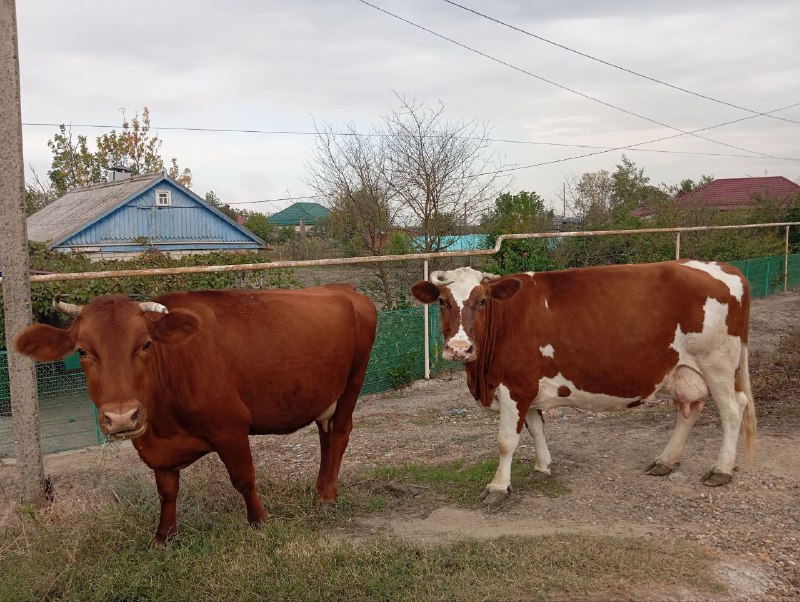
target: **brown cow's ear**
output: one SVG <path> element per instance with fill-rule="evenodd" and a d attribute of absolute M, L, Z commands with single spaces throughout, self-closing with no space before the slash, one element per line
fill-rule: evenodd
<path fill-rule="evenodd" d="M 516 278 L 505 278 L 490 285 L 492 298 L 502 301 L 511 298 L 518 292 L 522 285 L 521 281 Z"/>
<path fill-rule="evenodd" d="M 149 328 L 154 340 L 159 342 L 168 343 L 177 343 L 185 340 L 192 336 L 199 330 L 200 322 L 199 318 L 195 313 L 188 310 L 176 309 L 149 324 Z"/>
<path fill-rule="evenodd" d="M 414 284 L 411 289 L 412 295 L 421 302 L 427 304 L 435 302 L 440 297 L 440 289 L 428 281 L 421 281 Z"/>
<path fill-rule="evenodd" d="M 15 343 L 16 350 L 23 355 L 30 356 L 39 361 L 47 362 L 57 360 L 67 356 L 74 350 L 74 343 L 70 331 L 42 324 L 37 324 L 23 330 L 17 337 Z"/>

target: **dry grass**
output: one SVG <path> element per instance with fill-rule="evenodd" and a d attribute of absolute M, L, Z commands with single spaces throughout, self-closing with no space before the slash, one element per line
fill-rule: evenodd
<path fill-rule="evenodd" d="M 800 406 L 797 401 L 796 393 L 800 387 L 800 329 L 795 329 L 782 336 L 777 350 L 774 354 L 758 356 L 751 361 L 751 377 L 757 415 L 761 426 L 784 428 L 800 426 Z"/>
<path fill-rule="evenodd" d="M 688 544 L 639 538 L 564 535 L 460 542 L 436 547 L 418 547 L 391 539 L 358 540 L 357 518 L 378 512 L 392 503 L 385 495 L 372 493 L 387 479 L 380 471 L 356 478 L 360 486 L 348 487 L 334 509 L 320 515 L 313 509 L 312 483 L 278 479 L 262 486 L 260 494 L 271 515 L 265 528 L 255 531 L 246 525 L 242 501 L 220 475 L 214 463 L 208 461 L 183 480 L 179 506 L 181 539 L 166 549 L 149 550 L 159 507 L 150 475 L 128 475 L 93 490 L 93 505 L 82 502 L 76 507 L 36 511 L 31 507 L 20 512 L 15 524 L 0 535 L 0 600 L 194 600 L 265 599 L 320 600 L 407 600 L 548 599 L 558 597 L 640 599 L 662 588 L 684 588 L 696 594 L 721 593 L 723 587 L 708 577 L 711 560 L 701 549 Z M 404 471 L 425 488 L 446 482 L 451 467 L 435 466 Z M 457 471 L 473 497 L 472 479 L 484 482 L 484 472 L 493 468 L 482 464 Z"/>

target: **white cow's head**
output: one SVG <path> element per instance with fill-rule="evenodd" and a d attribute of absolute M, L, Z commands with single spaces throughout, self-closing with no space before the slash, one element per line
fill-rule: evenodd
<path fill-rule="evenodd" d="M 479 352 L 479 345 L 485 338 L 487 323 L 486 317 L 494 300 L 503 301 L 512 297 L 521 288 L 521 281 L 514 277 L 501 278 L 495 275 L 480 272 L 468 267 L 453 270 L 432 272 L 430 281 L 420 281 L 412 286 L 412 294 L 420 301 L 427 304 L 439 301 L 442 314 L 442 326 L 444 337 L 444 346 L 443 357 L 450 361 L 470 362 L 475 360 Z"/>

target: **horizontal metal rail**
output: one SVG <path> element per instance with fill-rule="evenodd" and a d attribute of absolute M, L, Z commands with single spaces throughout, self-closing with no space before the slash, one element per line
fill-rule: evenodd
<path fill-rule="evenodd" d="M 30 282 L 57 282 L 106 278 L 176 275 L 198 273 L 216 273 L 336 265 L 367 264 L 415 260 L 427 260 L 450 257 L 489 256 L 499 252 L 503 241 L 546 238 L 589 237 L 597 236 L 672 233 L 678 234 L 676 255 L 679 255 L 680 233 L 740 229 L 800 226 L 800 222 L 776 222 L 778 223 L 661 228 L 650 228 L 623 230 L 580 231 L 510 234 L 499 235 L 493 249 L 486 249 L 463 251 L 445 251 L 399 255 L 388 255 L 292 261 L 281 261 L 228 265 L 175 267 L 66 273 L 38 274 L 30 276 Z"/>

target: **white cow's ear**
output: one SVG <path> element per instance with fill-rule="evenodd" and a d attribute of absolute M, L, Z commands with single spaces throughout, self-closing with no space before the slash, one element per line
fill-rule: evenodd
<path fill-rule="evenodd" d="M 492 298 L 502 301 L 509 299 L 515 295 L 522 286 L 522 282 L 518 278 L 509 277 L 490 284 L 490 293 Z"/>
<path fill-rule="evenodd" d="M 414 284 L 411 289 L 412 295 L 421 302 L 427 304 L 435 302 L 440 297 L 440 289 L 429 281 L 421 281 Z"/>

